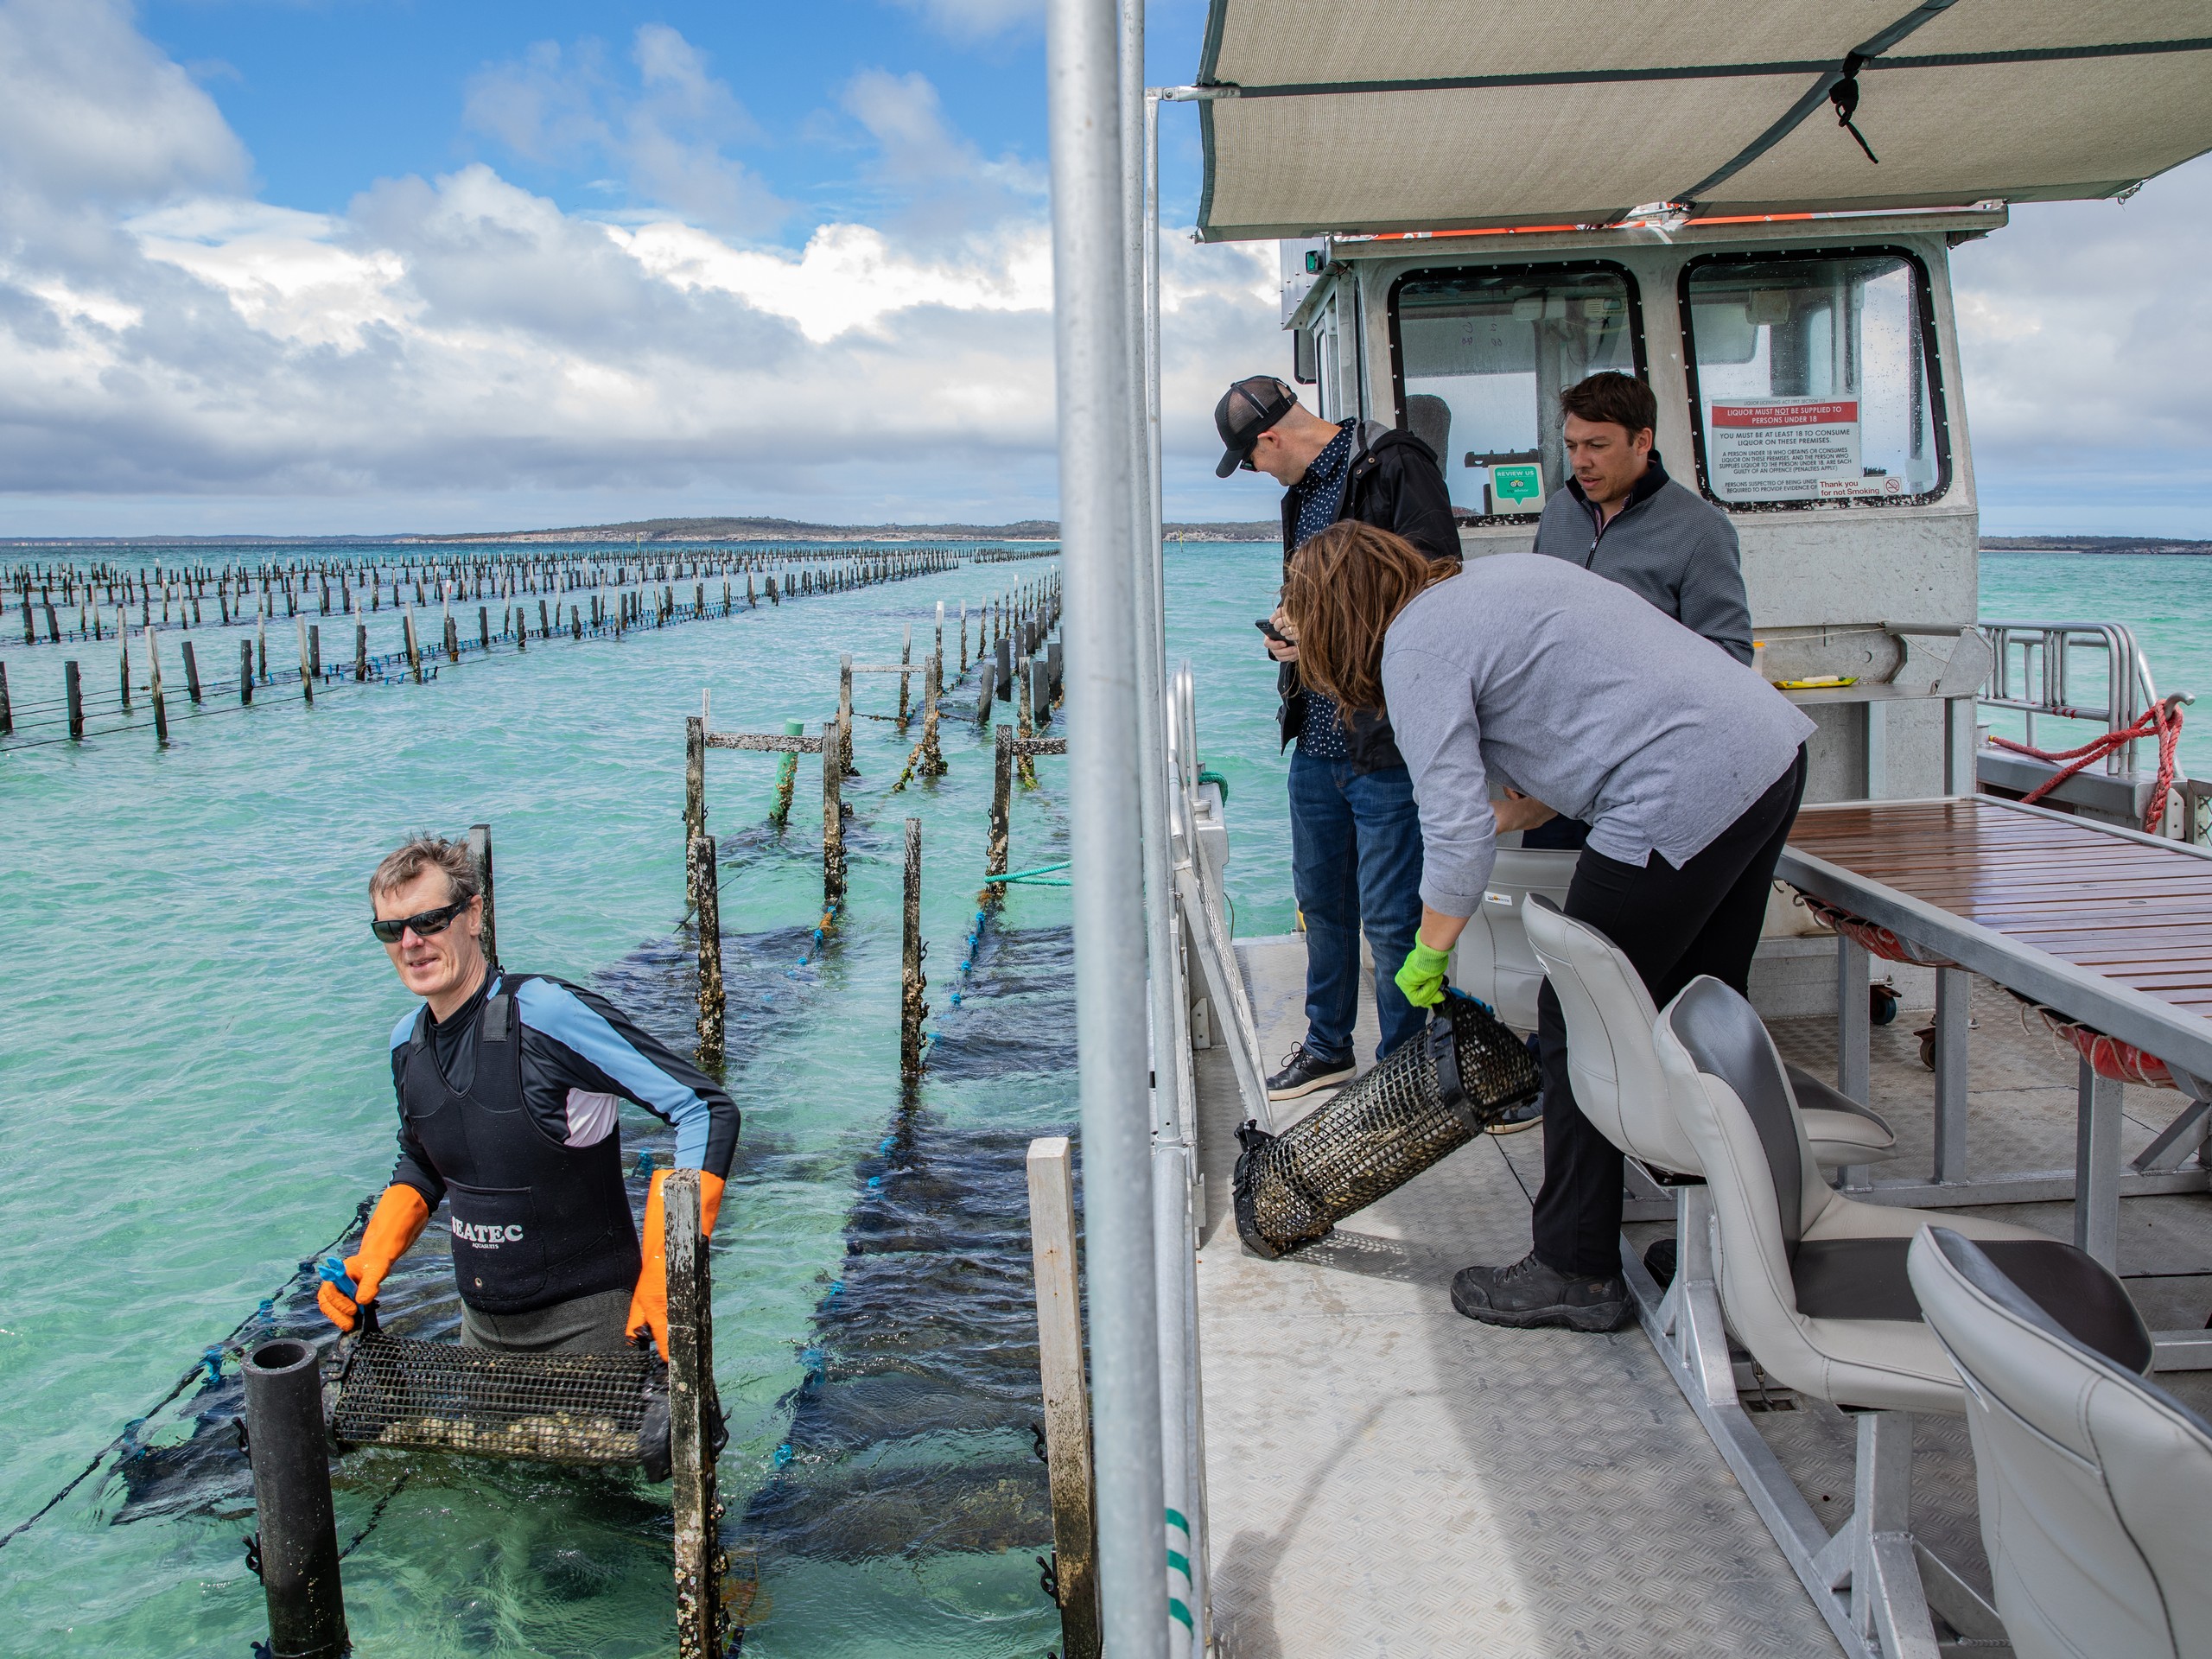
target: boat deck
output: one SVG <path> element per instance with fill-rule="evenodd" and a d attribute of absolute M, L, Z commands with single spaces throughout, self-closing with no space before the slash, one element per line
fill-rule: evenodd
<path fill-rule="evenodd" d="M 1513 1261 L 1528 1249 L 1528 1199 L 1541 1179 L 1541 1129 L 1482 1141 L 1456 1154 L 1298 1256 L 1268 1263 L 1243 1251 L 1228 1212 L 1240 1105 L 1226 1049 L 1196 1054 L 1205 1207 L 1198 1270 L 1213 1618 L 1224 1659 L 1352 1659 L 1352 1656 L 1821 1655 L 1839 1649 L 1639 1329 L 1608 1336 L 1493 1330 L 1459 1317 L 1447 1300 L 1451 1274 L 1468 1262 Z M 2075 1126 L 2075 1061 L 1993 986 L 1976 983 L 1971 1038 L 1974 1155 L 2010 1168 L 2070 1158 Z M 2152 1325 L 2201 1325 L 2212 1305 L 2212 1198 L 2190 1195 L 2129 1198 L 2123 1209 L 2120 1267 Z M 1986 1592 L 1963 1421 L 1928 1419 L 1916 1463 L 1915 1528 Z M 1840 1413 L 1777 1389 L 1754 1420 L 1819 1513 L 1835 1525 L 1849 1508 L 1853 1429 Z M 1932 1090 L 1909 1011 L 1872 1034 L 1874 1101 L 1899 1130 L 1899 1173 L 1929 1166 Z M 1302 1034 L 1303 938 L 1240 940 L 1236 948 L 1265 1054 L 1272 1060 Z M 1778 1020 L 1774 1034 L 1789 1057 L 1816 1071 L 1834 1065 L 1834 1020 Z M 2128 1088 L 2123 1135 L 2131 1156 L 2172 1113 L 2172 1094 Z M 2058 1202 L 1986 1211 L 2067 1237 L 2072 1205 Z M 2212 1372 L 2159 1379 L 2200 1409 L 2212 1403 Z M 1358 1044 L 1372 1058 L 1372 1010 L 1363 1007 Z M 1631 1227 L 1638 1243 L 1668 1228 Z"/>

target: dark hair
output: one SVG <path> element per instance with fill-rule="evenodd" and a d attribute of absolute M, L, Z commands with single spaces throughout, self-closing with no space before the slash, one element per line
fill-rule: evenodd
<path fill-rule="evenodd" d="M 1588 422 L 1613 423 L 1624 427 L 1630 435 L 1656 427 L 1656 399 L 1648 384 L 1627 375 L 1611 371 L 1596 373 L 1563 389 L 1559 396 L 1562 415 L 1576 416 Z"/>
<path fill-rule="evenodd" d="M 1296 665 L 1302 685 L 1332 697 L 1349 709 L 1381 712 L 1384 701 L 1379 674 L 1384 635 L 1400 612 L 1425 589 L 1458 573 L 1459 560 L 1433 560 L 1396 534 L 1357 521 L 1340 521 L 1311 537 L 1292 556 L 1283 592 L 1282 607 L 1295 630 L 1299 652 Z"/>

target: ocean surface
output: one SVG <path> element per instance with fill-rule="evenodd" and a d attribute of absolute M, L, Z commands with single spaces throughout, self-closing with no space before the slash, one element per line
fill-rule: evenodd
<path fill-rule="evenodd" d="M 252 712 L 180 721 L 166 752 L 142 728 L 0 753 L 0 940 L 9 976 L 0 1033 L 0 1529 L 14 1528 L 97 1457 L 96 1474 L 0 1551 L 0 1652 L 133 1659 L 245 1652 L 265 1625 L 243 1545 L 252 1511 L 234 1440 L 236 1364 L 200 1361 L 234 1332 L 316 1329 L 298 1268 L 342 1234 L 390 1173 L 395 1123 L 385 1042 L 409 1001 L 364 926 L 367 870 L 408 831 L 493 825 L 503 959 L 601 988 L 688 1050 L 692 940 L 683 919 L 683 722 L 709 691 L 716 728 L 769 729 L 834 712 L 837 652 L 885 661 L 910 623 L 924 652 L 936 601 L 979 603 L 1052 567 L 1044 559 L 985 566 L 607 640 L 556 640 L 445 668 L 431 683 L 341 687 L 308 709 L 264 691 Z M 833 941 L 819 946 L 819 798 L 804 766 L 788 831 L 766 825 L 774 761 L 718 751 L 709 758 L 709 830 L 720 838 L 732 1090 L 744 1112 L 743 1147 L 715 1245 L 717 1375 L 733 1436 L 720 1466 L 752 1656 L 1042 1656 L 1058 1646 L 1057 1619 L 1037 1580 L 1050 1529 L 1028 1426 L 1037 1419 L 1020 1148 L 1074 1121 L 1065 889 L 1016 887 L 963 968 L 982 873 L 991 760 L 969 679 L 947 696 L 944 779 L 889 791 L 918 731 L 857 721 L 850 898 Z M 336 1465 L 348 1614 L 359 1651 L 377 1656 L 661 1654 L 671 1607 L 665 1491 L 623 1476 L 358 1451 Z M 1229 880 L 1240 932 L 1275 933 L 1293 925 L 1272 677 L 1249 624 L 1272 607 L 1274 549 L 1170 547 L 1170 657 L 1193 662 L 1203 760 L 1228 778 L 1236 830 Z M 2132 623 L 2166 690 L 2212 689 L 2212 564 L 2181 559 L 1999 554 L 1983 558 L 1984 614 Z M 934 1052 L 919 1097 L 903 1103 L 896 1075 L 899 823 L 922 819 Z M 428 1237 L 387 1290 L 396 1327 L 443 1335 L 455 1319 L 448 1270 Z M 1049 758 L 1013 811 L 1014 868 L 1065 857 L 1065 780 Z M 18 707 L 58 696 L 60 658 L 79 654 L 111 696 L 114 646 L 26 648 L 0 643 Z M 658 1125 L 626 1108 L 626 1147 L 666 1149 Z M 887 715 L 896 682 L 863 679 L 859 708 Z M 2182 750 L 2212 771 L 2212 714 Z"/>

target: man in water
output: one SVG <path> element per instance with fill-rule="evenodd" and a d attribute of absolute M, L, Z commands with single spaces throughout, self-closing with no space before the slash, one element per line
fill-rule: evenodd
<path fill-rule="evenodd" d="M 1333 700 L 1300 687 L 1294 634 L 1279 612 L 1266 648 L 1279 664 L 1281 741 L 1297 744 L 1288 774 L 1294 889 L 1306 928 L 1307 1033 L 1266 1083 L 1270 1100 L 1289 1100 L 1348 1081 L 1356 1071 L 1353 1045 L 1363 921 L 1374 955 L 1380 1056 L 1420 1032 L 1424 1019 L 1391 982 L 1389 967 L 1411 950 L 1420 919 L 1421 836 L 1409 776 L 1380 711 L 1342 718 Z M 1237 381 L 1217 405 L 1217 427 L 1225 448 L 1217 474 L 1225 478 L 1240 467 L 1264 473 L 1286 487 L 1281 513 L 1285 560 L 1319 531 L 1347 518 L 1395 532 L 1433 559 L 1458 561 L 1460 543 L 1435 454 L 1414 434 L 1370 421 L 1327 422 L 1302 408 L 1290 387 L 1270 376 Z"/>
<path fill-rule="evenodd" d="M 385 857 L 369 880 L 376 932 L 408 990 L 424 1000 L 392 1032 L 391 1065 L 400 1116 L 398 1163 L 345 1268 L 355 1286 L 351 1297 L 327 1281 L 319 1292 L 322 1311 L 346 1331 L 442 1201 L 450 1200 L 451 1253 L 462 1306 L 462 1344 L 513 1352 L 618 1352 L 646 1332 L 667 1355 L 663 1170 L 654 1174 L 646 1206 L 643 1251 L 624 1184 L 617 1103 L 624 1098 L 676 1125 L 676 1166 L 700 1170 L 702 1230 L 711 1231 L 739 1136 L 739 1112 L 725 1090 L 637 1027 L 603 998 L 548 976 L 502 972 L 482 951 L 483 902 L 478 875 L 461 843 L 419 836 Z"/>

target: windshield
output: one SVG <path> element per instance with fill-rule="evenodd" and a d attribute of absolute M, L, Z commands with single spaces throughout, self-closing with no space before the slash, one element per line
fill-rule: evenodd
<path fill-rule="evenodd" d="M 1931 365 L 1932 333 L 1920 266 L 1906 254 L 1872 251 L 1858 254 L 1726 258 L 1694 262 L 1685 271 L 1682 289 L 1699 422 L 1700 475 L 1708 495 L 1727 504 L 1774 506 L 1920 500 L 1939 494 L 1948 480 L 1948 448 Z"/>
<path fill-rule="evenodd" d="M 1392 319 L 1399 356 L 1401 422 L 1437 451 L 1455 510 L 1465 518 L 1534 517 L 1569 474 L 1560 442 L 1558 397 L 1563 388 L 1601 370 L 1640 374 L 1641 335 L 1632 280 L 1624 268 L 1610 265 L 1554 265 L 1417 272 L 1401 280 L 1392 296 Z"/>

